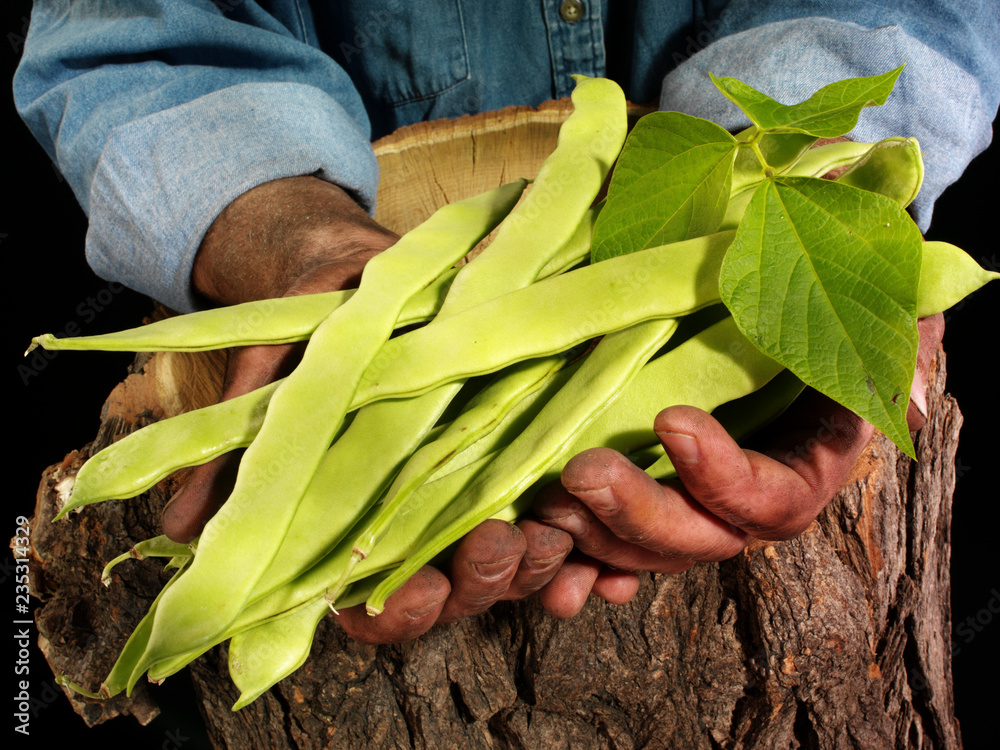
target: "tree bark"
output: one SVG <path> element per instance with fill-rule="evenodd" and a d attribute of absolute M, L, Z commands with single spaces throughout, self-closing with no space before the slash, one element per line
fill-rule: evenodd
<path fill-rule="evenodd" d="M 484 616 L 435 629 L 417 641 L 377 648 L 348 641 L 330 617 L 321 624 L 307 665 L 236 714 L 229 709 L 238 696 L 229 679 L 224 646 L 207 654 L 190 667 L 211 739 L 219 748 L 768 748 L 961 748 L 953 704 L 949 642 L 951 627 L 949 564 L 951 505 L 961 413 L 944 390 L 944 356 L 940 352 L 929 381 L 929 420 L 915 441 L 919 462 L 913 463 L 880 435 L 867 447 L 844 490 L 805 533 L 790 542 L 753 544 L 736 558 L 673 576 L 645 576 L 635 600 L 620 607 L 592 599 L 574 620 L 553 620 L 534 602 L 498 604 Z M 102 565 L 137 541 L 157 534 L 160 509 L 184 477 L 171 477 L 139 499 L 91 506 L 55 525 L 56 484 L 92 454 L 128 431 L 217 398 L 222 363 L 218 356 L 165 354 L 137 357 L 132 374 L 109 396 L 95 441 L 48 470 L 42 480 L 33 524 L 32 588 L 44 605 L 35 610 L 42 648 L 53 670 L 88 688 L 97 687 L 165 579 L 160 560 L 135 561 L 117 567 L 110 589 L 99 584 Z M 97 702 L 66 692 L 78 712 L 91 726 L 125 713 L 147 722 L 157 710 L 141 686 L 132 696 Z M 495 146 L 479 136 L 469 157 L 475 165 Z M 461 197 L 444 189 L 434 202 Z"/>

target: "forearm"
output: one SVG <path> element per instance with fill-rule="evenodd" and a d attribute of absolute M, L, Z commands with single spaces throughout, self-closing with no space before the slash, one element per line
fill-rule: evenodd
<path fill-rule="evenodd" d="M 184 312 L 199 303 L 189 284 L 193 259 L 209 225 L 228 204 L 253 187 L 284 177 L 313 174 L 342 186 L 368 210 L 373 207 L 378 168 L 369 144 L 367 117 L 356 91 L 345 73 L 324 54 L 307 43 L 305 29 L 290 27 L 247 2 L 225 15 L 210 3 L 180 2 L 124 3 L 36 3 L 22 61 L 15 80 L 15 99 L 23 118 L 62 170 L 91 220 L 86 244 L 88 260 L 99 275 L 121 282 Z"/>

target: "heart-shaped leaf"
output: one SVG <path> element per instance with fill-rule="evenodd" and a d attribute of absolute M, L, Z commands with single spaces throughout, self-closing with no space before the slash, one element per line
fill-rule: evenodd
<path fill-rule="evenodd" d="M 921 237 L 918 229 L 897 203 L 881 195 L 814 178 L 779 178 L 763 182 L 751 199 L 723 265 L 720 277 L 720 294 L 744 334 L 767 355 L 773 357 L 807 383 L 875 425 L 909 455 L 914 455 L 905 418 L 917 352 L 916 300 L 921 264 Z"/>

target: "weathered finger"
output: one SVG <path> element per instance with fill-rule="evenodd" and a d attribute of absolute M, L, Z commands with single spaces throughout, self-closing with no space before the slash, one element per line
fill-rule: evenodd
<path fill-rule="evenodd" d="M 286 375 L 291 371 L 301 355 L 302 345 L 288 344 L 286 345 L 269 345 L 241 347 L 230 351 L 226 374 L 220 400 L 224 401 L 242 395 L 269 384 Z"/>
<path fill-rule="evenodd" d="M 771 539 L 786 539 L 801 533 L 841 488 L 857 458 L 873 434 L 873 428 L 848 410 L 814 391 L 807 391 L 795 407 L 771 432 L 772 437 L 764 445 L 766 453 L 741 449 L 718 422 L 702 410 L 686 406 L 670 407 L 656 416 L 654 427 L 672 461 L 685 488 L 696 502 L 720 519 L 757 537 Z"/>
<path fill-rule="evenodd" d="M 391 596 L 387 600 L 384 610 L 375 617 L 368 615 L 364 604 L 341 610 L 334 617 L 352 639 L 365 643 L 382 644 L 402 642 L 422 635 L 436 623 L 451 590 L 448 579 L 444 574 L 434 568 L 424 567 Z"/>
<path fill-rule="evenodd" d="M 507 600 L 526 598 L 539 590 L 551 580 L 573 548 L 573 540 L 569 534 L 555 527 L 528 518 L 519 522 L 518 527 L 526 540 L 526 551 L 506 592 L 501 598 Z"/>
<path fill-rule="evenodd" d="M 547 523 L 565 531 L 572 537 L 575 548 L 583 553 L 617 569 L 629 571 L 645 571 L 664 574 L 673 574 L 685 571 L 693 565 L 694 561 L 689 555 L 654 551 L 639 544 L 621 539 L 590 510 L 584 502 L 560 486 L 560 492 L 553 491 L 544 501 L 536 502 L 535 513 Z M 658 539 L 654 543 L 658 544 L 663 540 Z"/>
<path fill-rule="evenodd" d="M 716 517 L 695 502 L 678 483 L 658 483 L 617 452 L 607 449 L 592 449 L 578 454 L 565 465 L 561 477 L 563 486 L 586 510 L 574 505 L 572 500 L 555 492 L 534 509 L 539 517 L 571 533 L 577 549 L 618 569 L 673 573 L 685 570 L 694 562 L 727 559 L 742 549 L 747 539 L 744 533 Z"/>
<path fill-rule="evenodd" d="M 602 563 L 575 552 L 568 557 L 549 583 L 540 590 L 539 599 L 546 611 L 554 617 L 562 619 L 576 616 L 584 607 L 602 567 Z"/>
<path fill-rule="evenodd" d="M 462 538 L 455 551 L 450 567 L 451 593 L 439 617 L 439 622 L 449 622 L 480 614 L 505 595 L 516 573 L 527 546 L 526 539 L 518 527 L 500 520 L 491 519 L 482 523 Z"/>
<path fill-rule="evenodd" d="M 625 604 L 632 600 L 638 592 L 639 586 L 639 578 L 636 573 L 603 567 L 600 572 L 593 586 L 592 593 L 611 604 Z"/>
<path fill-rule="evenodd" d="M 907 414 L 907 420 L 910 430 L 914 431 L 922 428 L 926 421 L 927 410 L 926 391 L 928 374 L 931 363 L 939 348 L 943 338 L 945 326 L 945 322 L 943 312 L 931 317 L 920 319 L 918 325 L 920 336 L 916 365 Z"/>

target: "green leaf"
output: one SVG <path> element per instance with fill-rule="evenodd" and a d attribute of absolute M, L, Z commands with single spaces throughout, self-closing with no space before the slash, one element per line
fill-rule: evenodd
<path fill-rule="evenodd" d="M 720 294 L 744 334 L 769 356 L 780 362 L 806 383 L 839 402 L 880 429 L 910 456 L 914 455 L 905 418 L 917 352 L 916 300 L 921 264 L 921 237 L 918 229 L 897 203 L 880 195 L 819 179 L 787 177 L 766 181 L 756 190 L 723 263 L 720 278 Z"/>
<path fill-rule="evenodd" d="M 818 90 L 809 99 L 794 105 L 783 105 L 737 79 L 727 77 L 719 78 L 710 74 L 712 80 L 722 93 L 741 108 L 759 129 L 807 133 L 820 137 L 838 137 L 853 129 L 863 108 L 885 103 L 904 67 L 900 67 L 878 76 L 848 79 L 832 83 Z"/>
<path fill-rule="evenodd" d="M 592 256 L 594 262 L 644 249 L 715 232 L 722 221 L 730 192 L 732 171 L 737 145 L 732 135 L 714 123 L 677 112 L 656 112 L 641 118 L 626 141 L 614 171 L 605 205 L 595 225 Z"/>

